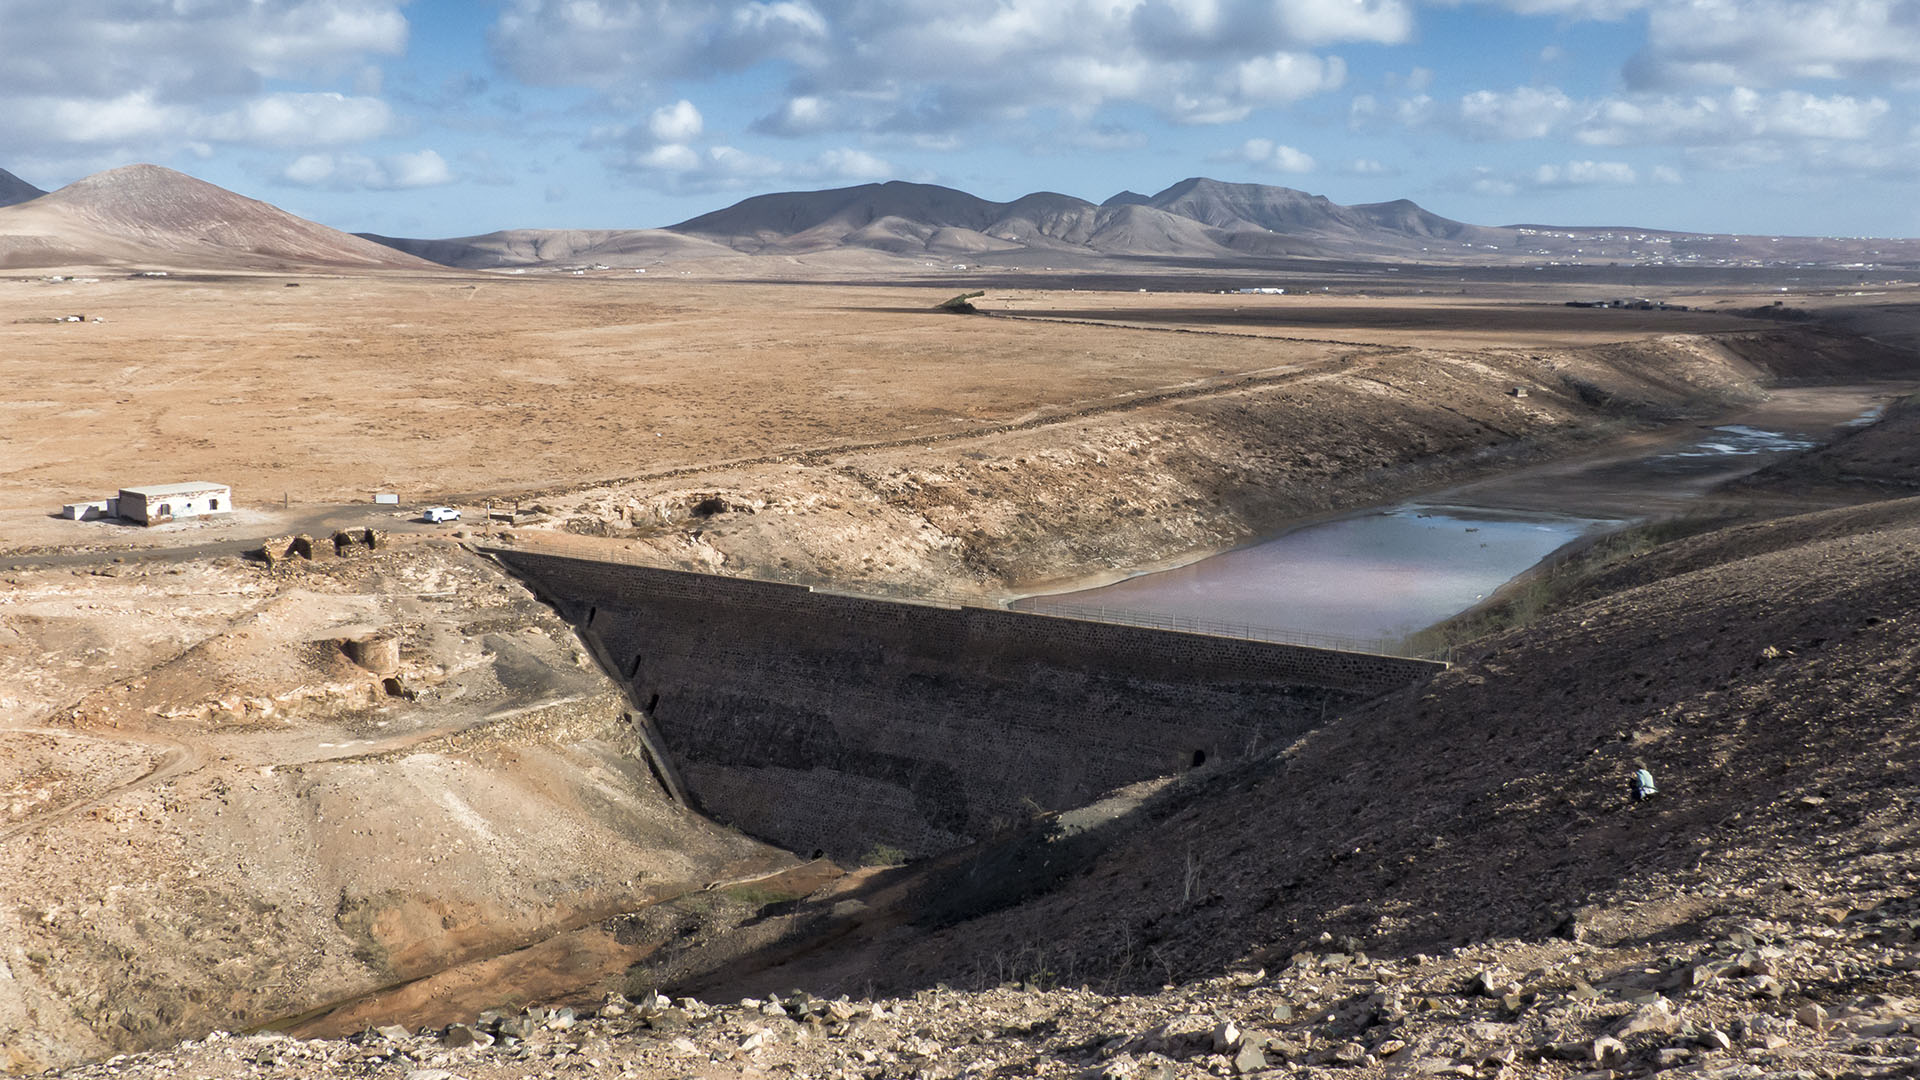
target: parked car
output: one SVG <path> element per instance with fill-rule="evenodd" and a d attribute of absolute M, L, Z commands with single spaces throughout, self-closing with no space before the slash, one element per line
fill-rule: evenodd
<path fill-rule="evenodd" d="M 461 512 L 458 508 L 443 506 L 426 508 L 422 514 L 422 520 L 429 523 L 443 523 L 461 520 Z"/>

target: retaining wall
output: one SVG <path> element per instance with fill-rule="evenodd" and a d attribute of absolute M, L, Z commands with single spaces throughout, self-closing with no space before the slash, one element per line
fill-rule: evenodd
<path fill-rule="evenodd" d="M 1118 786 L 1289 741 L 1333 710 L 1425 677 L 1442 666 L 1432 662 L 1125 626 L 985 608 L 931 606 L 817 592 L 803 587 L 497 548 L 493 553 L 528 579 L 598 643 L 663 737 L 697 803 L 710 815 L 793 850 L 855 859 L 882 846 L 921 856 L 968 843 L 1040 810 L 1077 807 Z"/>

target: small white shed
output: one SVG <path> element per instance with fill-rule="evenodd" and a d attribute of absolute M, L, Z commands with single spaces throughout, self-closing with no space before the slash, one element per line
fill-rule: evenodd
<path fill-rule="evenodd" d="M 121 489 L 117 500 L 119 516 L 148 525 L 154 525 L 177 520 L 229 513 L 233 510 L 231 486 L 206 482 L 185 482 Z"/>

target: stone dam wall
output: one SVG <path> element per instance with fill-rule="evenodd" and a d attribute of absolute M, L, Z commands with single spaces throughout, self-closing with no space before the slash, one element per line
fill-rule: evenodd
<path fill-rule="evenodd" d="M 1100 623 L 989 608 L 932 606 L 818 592 L 805 587 L 502 549 L 491 549 L 587 634 L 647 711 L 697 806 L 716 819 L 794 851 L 854 860 L 887 847 L 918 857 L 964 845 L 1041 811 L 1080 806 L 1116 787 L 1287 742 L 1338 709 L 1425 677 L 1443 666 L 1433 662 Z"/>

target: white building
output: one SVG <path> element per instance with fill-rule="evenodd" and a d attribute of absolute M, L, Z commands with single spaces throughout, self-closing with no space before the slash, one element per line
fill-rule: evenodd
<path fill-rule="evenodd" d="M 233 508 L 230 486 L 206 482 L 186 482 L 121 489 L 117 501 L 119 517 L 151 525 L 189 518 L 229 513 Z"/>

